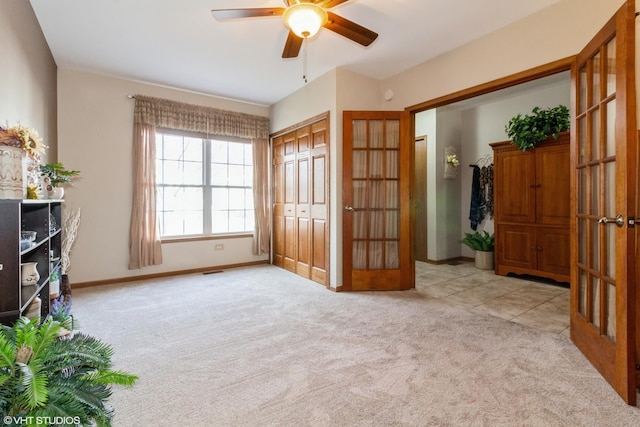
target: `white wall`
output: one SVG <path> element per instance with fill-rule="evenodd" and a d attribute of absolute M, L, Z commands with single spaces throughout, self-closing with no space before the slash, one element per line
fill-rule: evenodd
<path fill-rule="evenodd" d="M 427 152 L 427 240 L 427 258 L 435 261 L 438 245 L 438 240 L 432 237 L 437 236 L 437 219 L 435 213 L 436 206 L 438 205 L 437 190 L 437 172 L 436 161 L 437 155 L 436 140 L 437 136 L 436 127 L 436 109 L 431 109 L 419 113 L 415 115 L 415 133 L 414 137 L 426 136 Z"/>
<path fill-rule="evenodd" d="M 162 244 L 164 264 L 137 270 L 128 270 L 128 245 L 132 190 L 131 186 L 133 118 L 134 101 L 127 98 L 127 94 L 139 94 L 268 117 L 268 107 L 249 104 L 157 86 L 70 70 L 60 70 L 58 74 L 58 111 L 59 159 L 67 168 L 81 170 L 81 179 L 66 191 L 66 209 L 82 208 L 80 231 L 72 250 L 69 276 L 74 283 L 137 276 L 142 275 L 264 260 L 268 256 L 253 256 L 251 246 L 251 238 L 245 238 Z M 224 251 L 213 251 L 216 243 L 224 243 Z"/>
<path fill-rule="evenodd" d="M 56 65 L 29 2 L 22 0 L 2 0 L 0 7 L 0 126 L 13 126 L 19 123 L 37 131 L 49 147 L 43 161 L 55 161 L 57 148 L 56 79 Z"/>
<path fill-rule="evenodd" d="M 460 175 L 452 180 L 444 180 L 445 156 L 445 147 L 454 146 L 457 152 L 461 152 L 461 113 L 454 110 L 444 110 L 436 112 L 437 129 L 436 176 L 438 188 L 438 198 L 436 207 L 437 217 L 437 249 L 434 260 L 452 259 L 460 256 L 460 246 L 458 242 L 460 234 Z"/>
<path fill-rule="evenodd" d="M 455 147 L 457 153 L 461 153 L 461 114 L 458 110 L 433 109 L 416 114 L 415 120 L 416 126 L 415 136 L 427 135 L 427 234 L 428 238 L 427 247 L 427 256 L 430 261 L 437 261 L 460 257 L 460 205 L 460 170 L 456 179 L 444 179 L 445 157 L 445 148 L 451 146 Z"/>

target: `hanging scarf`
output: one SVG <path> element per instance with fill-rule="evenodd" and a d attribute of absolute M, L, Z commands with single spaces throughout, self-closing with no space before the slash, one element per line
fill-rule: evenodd
<path fill-rule="evenodd" d="M 472 230 L 477 230 L 477 226 L 481 223 L 484 217 L 484 198 L 482 192 L 481 179 L 481 169 L 475 165 L 473 167 L 473 172 L 471 196 L 470 207 L 470 212 L 469 216 L 470 224 Z"/>

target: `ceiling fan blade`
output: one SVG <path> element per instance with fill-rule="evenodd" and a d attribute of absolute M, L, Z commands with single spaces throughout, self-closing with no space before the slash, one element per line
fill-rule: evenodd
<path fill-rule="evenodd" d="M 285 10 L 285 8 L 248 8 L 244 9 L 217 9 L 211 10 L 213 17 L 220 20 L 245 18 L 260 17 L 281 16 Z"/>
<path fill-rule="evenodd" d="M 369 46 L 378 36 L 378 34 L 347 19 L 328 11 L 328 19 L 324 26 L 326 28 L 334 32 L 350 39 L 364 46 Z"/>
<path fill-rule="evenodd" d="M 289 33 L 285 45 L 282 55 L 282 58 L 293 58 L 297 57 L 300 51 L 303 41 L 303 39 L 295 35 L 294 31 L 289 31 Z"/>
<path fill-rule="evenodd" d="M 346 2 L 351 1 L 349 0 L 321 0 L 315 2 L 320 6 L 328 9 Z"/>

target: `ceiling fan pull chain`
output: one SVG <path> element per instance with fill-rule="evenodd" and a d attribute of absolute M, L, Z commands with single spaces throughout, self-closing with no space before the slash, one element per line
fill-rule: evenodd
<path fill-rule="evenodd" d="M 306 84 L 307 82 L 307 39 L 308 41 L 307 37 L 303 38 L 303 79 Z"/>

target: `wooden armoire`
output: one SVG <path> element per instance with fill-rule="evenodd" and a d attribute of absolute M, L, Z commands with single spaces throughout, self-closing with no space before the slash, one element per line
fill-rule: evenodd
<path fill-rule="evenodd" d="M 329 118 L 327 113 L 295 126 L 273 137 L 272 142 L 273 181 L 272 185 L 273 217 L 273 264 L 282 267 L 299 275 L 325 285 L 329 284 L 329 182 Z"/>
<path fill-rule="evenodd" d="M 558 140 L 551 138 L 538 144 L 535 148 L 523 151 L 509 141 L 492 143 L 494 154 L 494 217 L 495 239 L 495 270 L 498 275 L 517 274 L 525 274 L 553 279 L 559 282 L 569 282 L 570 278 L 570 165 L 569 132 L 560 133 Z"/>

